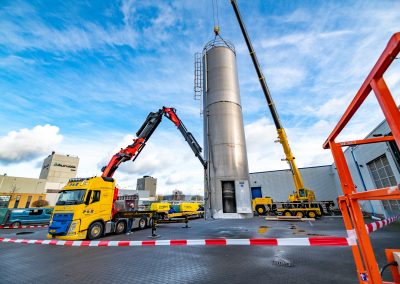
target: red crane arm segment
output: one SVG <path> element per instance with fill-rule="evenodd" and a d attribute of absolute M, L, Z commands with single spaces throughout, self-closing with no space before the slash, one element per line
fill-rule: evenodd
<path fill-rule="evenodd" d="M 115 172 L 115 171 L 121 163 L 132 159 L 135 155 L 137 155 L 140 150 L 144 145 L 145 139 L 143 138 L 138 138 L 133 140 L 133 143 L 122 149 L 112 157 L 107 166 L 104 167 L 102 176 L 105 177 L 112 177 Z"/>
<path fill-rule="evenodd" d="M 180 119 L 178 118 L 176 114 L 176 110 L 173 108 L 162 107 L 164 108 L 162 109 L 165 116 L 170 120 L 178 127 L 181 123 Z"/>

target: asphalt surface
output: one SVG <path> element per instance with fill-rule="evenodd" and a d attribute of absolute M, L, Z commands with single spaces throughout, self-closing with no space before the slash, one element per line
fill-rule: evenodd
<path fill-rule="evenodd" d="M 288 283 L 358 283 L 350 247 L 289 247 L 231 246 L 199 247 L 193 246 L 175 247 L 70 247 L 0 243 L 0 283 L 123 283 Z M 266 221 L 260 217 L 246 220 L 215 220 L 211 221 L 197 220 L 191 221 L 189 229 L 182 229 L 183 224 L 161 224 L 158 229 L 159 239 L 247 238 L 309 237 L 314 236 L 346 236 L 341 217 L 325 217 L 315 222 L 290 222 Z M 385 265 L 384 248 L 399 248 L 400 223 L 396 222 L 371 234 L 371 238 L 379 266 Z M 47 229 L 2 229 L 0 233 L 1 238 L 45 239 Z M 135 231 L 130 235 L 107 235 L 103 240 L 148 240 L 151 233 L 150 229 Z M 385 279 L 392 280 L 386 272 Z"/>

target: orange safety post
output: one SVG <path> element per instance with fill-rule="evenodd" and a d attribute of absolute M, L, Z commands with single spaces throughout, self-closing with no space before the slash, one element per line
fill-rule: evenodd
<path fill-rule="evenodd" d="M 345 226 L 348 233 L 349 237 L 354 239 L 352 250 L 356 266 L 358 278 L 360 283 L 393 283 L 391 282 L 383 282 L 371 243 L 368 232 L 365 226 L 363 215 L 359 204 L 359 200 L 377 200 L 400 199 L 400 190 L 398 186 L 371 190 L 364 192 L 357 192 L 343 152 L 342 147 L 391 141 L 395 141 L 400 149 L 400 112 L 384 80 L 383 75 L 400 51 L 400 33 L 396 33 L 391 38 L 387 46 L 340 120 L 322 147 L 331 150 L 338 173 L 341 185 L 344 195 L 339 197 L 339 207 L 342 213 Z M 335 140 L 365 100 L 372 90 L 373 90 L 389 126 L 393 136 L 381 137 L 341 142 L 336 142 Z M 393 275 L 395 283 L 398 283 L 398 278 Z"/>

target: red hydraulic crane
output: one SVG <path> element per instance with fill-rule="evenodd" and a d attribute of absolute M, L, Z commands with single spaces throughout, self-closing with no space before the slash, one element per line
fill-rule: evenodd
<path fill-rule="evenodd" d="M 191 133 L 186 128 L 176 113 L 176 109 L 172 108 L 164 107 L 155 112 L 151 112 L 147 117 L 145 121 L 136 133 L 137 138 L 133 139 L 133 143 L 122 149 L 112 157 L 108 164 L 102 168 L 102 178 L 112 178 L 115 172 L 121 163 L 131 160 L 135 161 L 138 156 L 145 146 L 146 143 L 162 120 L 163 116 L 167 117 L 168 119 L 172 121 L 181 133 L 189 145 L 190 147 L 205 169 L 207 168 L 207 164 L 201 155 L 202 149 Z M 118 193 L 118 189 L 115 187 L 114 196 L 114 201 L 117 200 Z"/>

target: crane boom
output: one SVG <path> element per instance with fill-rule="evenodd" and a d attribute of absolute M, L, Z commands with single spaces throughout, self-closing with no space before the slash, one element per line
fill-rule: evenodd
<path fill-rule="evenodd" d="M 237 5 L 236 0 L 231 0 L 231 3 L 247 46 L 254 66 L 256 70 L 259 80 L 262 89 L 264 94 L 273 119 L 275 126 L 277 130 L 279 141 L 283 148 L 285 154 L 285 158 L 289 165 L 292 172 L 296 191 L 298 193 L 300 189 L 304 189 L 304 185 L 299 171 L 297 167 L 295 162 L 295 158 L 292 153 L 286 133 L 283 127 L 281 122 L 270 92 L 263 74 L 254 49 L 241 16 Z"/>
<path fill-rule="evenodd" d="M 164 107 L 156 112 L 151 112 L 147 117 L 145 121 L 136 133 L 137 138 L 133 139 L 133 143 L 122 149 L 112 157 L 108 164 L 102 168 L 102 177 L 106 177 L 111 178 L 121 163 L 131 160 L 134 161 L 143 149 L 151 136 L 160 123 L 164 115 L 166 117 L 174 123 L 185 139 L 196 156 L 202 164 L 205 169 L 207 164 L 201 155 L 202 149 L 191 133 L 186 128 L 183 123 L 176 114 L 176 109 Z"/>

